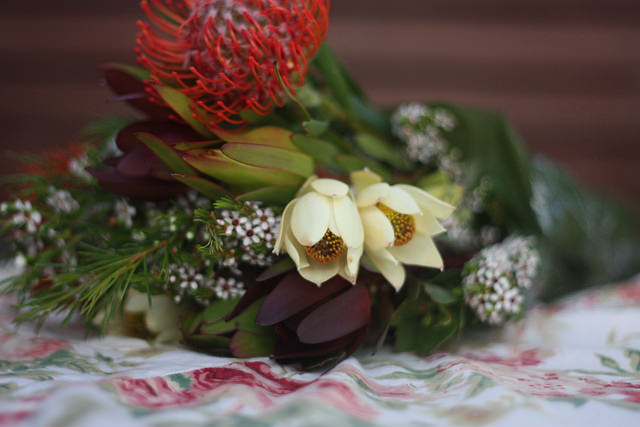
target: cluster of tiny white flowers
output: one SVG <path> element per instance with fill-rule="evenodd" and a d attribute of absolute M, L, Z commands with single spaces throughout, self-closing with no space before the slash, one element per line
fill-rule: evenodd
<path fill-rule="evenodd" d="M 64 190 L 56 190 L 53 186 L 50 189 L 50 194 L 46 200 L 47 204 L 51 206 L 56 213 L 69 213 L 79 208 L 79 204 L 72 196 L 68 191 Z"/>
<path fill-rule="evenodd" d="M 416 102 L 399 106 L 392 115 L 391 119 L 392 131 L 396 137 L 405 142 L 407 146 L 406 150 L 408 157 L 424 164 L 435 164 L 440 169 L 456 180 L 463 174 L 460 162 L 460 153 L 450 149 L 446 140 L 441 132 L 449 132 L 455 128 L 456 124 L 454 116 L 443 108 L 432 108 Z"/>
<path fill-rule="evenodd" d="M 174 264 L 170 266 L 170 273 L 168 282 L 166 288 L 173 294 L 175 303 L 179 303 L 188 295 L 201 304 L 206 305 L 214 297 L 225 300 L 240 297 L 244 294 L 245 288 L 244 283 L 234 276 L 233 272 L 229 275 L 225 275 L 212 272 L 208 267 L 212 264 L 206 262 L 201 266 L 196 266 L 186 263 L 179 266 Z"/>
<path fill-rule="evenodd" d="M 25 201 L 18 199 L 11 203 L 2 203 L 0 206 L 0 211 L 4 214 L 10 211 L 13 212 L 10 218 L 10 222 L 17 227 L 24 227 L 24 230 L 28 233 L 34 233 L 38 231 L 42 223 L 43 218 L 40 212 L 34 209 L 30 201 Z"/>
<path fill-rule="evenodd" d="M 272 253 L 278 231 L 280 219 L 270 207 L 264 207 L 258 202 L 244 202 L 248 209 L 245 211 L 224 209 L 220 211 L 217 222 L 225 237 L 225 248 L 235 247 L 239 249 L 239 260 L 251 265 L 264 267 L 270 265 L 273 261 Z"/>
<path fill-rule="evenodd" d="M 92 180 L 94 178 L 86 170 L 87 166 L 89 166 L 89 158 L 86 152 L 80 156 L 71 159 L 68 166 L 69 172 L 73 175 L 87 182 Z"/>
<path fill-rule="evenodd" d="M 131 228 L 133 224 L 133 219 L 136 213 L 136 208 L 132 206 L 124 199 L 120 199 L 115 202 L 114 210 L 116 219 L 119 224 L 123 225 L 127 228 Z"/>
<path fill-rule="evenodd" d="M 521 314 L 524 301 L 523 291 L 531 286 L 536 275 L 539 263 L 539 255 L 534 246 L 532 238 L 516 237 L 509 237 L 501 243 L 493 245 L 484 249 L 474 256 L 465 266 L 465 271 L 463 281 L 466 302 L 475 312 L 481 321 L 493 325 L 498 325 Z"/>

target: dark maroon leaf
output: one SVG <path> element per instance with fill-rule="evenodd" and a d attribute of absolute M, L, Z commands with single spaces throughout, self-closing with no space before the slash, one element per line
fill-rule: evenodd
<path fill-rule="evenodd" d="M 132 148 L 129 152 L 125 153 L 119 161 L 117 165 L 117 170 L 120 174 L 128 176 L 141 177 L 149 175 L 153 167 L 158 160 L 156 155 L 144 145 L 140 145 Z"/>
<path fill-rule="evenodd" d="M 141 133 L 148 133 L 160 139 L 169 144 L 185 142 L 201 141 L 202 137 L 189 126 L 167 120 L 149 120 L 135 122 L 128 125 L 121 129 L 116 138 L 116 144 L 120 150 L 127 152 L 138 146 L 145 146 L 137 137 L 136 134 Z"/>
<path fill-rule="evenodd" d="M 370 315 L 370 302 L 369 293 L 363 284 L 359 283 L 352 288 L 338 296 L 327 301 L 307 316 L 298 326 L 297 334 L 301 342 L 309 344 L 321 343 L 337 339 L 364 327 L 369 323 Z"/>
<path fill-rule="evenodd" d="M 239 315 L 256 301 L 271 292 L 278 282 L 274 280 L 272 281 L 261 282 L 253 281 L 247 281 L 251 283 L 241 298 L 231 312 L 225 319 L 225 321 L 231 320 Z"/>
<path fill-rule="evenodd" d="M 296 271 L 288 274 L 284 277 L 267 297 L 256 318 L 256 323 L 260 325 L 267 326 L 273 325 L 280 322 L 314 304 L 326 298 L 339 292 L 351 284 L 338 276 L 324 283 L 319 287 L 312 283 L 304 280 Z"/>
<path fill-rule="evenodd" d="M 341 350 L 350 350 L 354 342 L 359 340 L 363 331 L 358 331 L 333 341 L 327 342 L 320 344 L 305 344 L 300 342 L 294 332 L 283 326 L 277 325 L 276 330 L 278 337 L 274 352 L 274 357 L 277 361 L 285 363 L 293 361 L 297 359 L 331 355 Z"/>
<path fill-rule="evenodd" d="M 111 67 L 108 63 L 102 67 L 106 82 L 111 89 L 118 97 L 116 100 L 123 100 L 133 107 L 151 117 L 165 119 L 173 112 L 169 108 L 150 101 L 149 96 L 145 91 L 146 85 L 139 79 L 121 70 Z"/>
<path fill-rule="evenodd" d="M 161 181 L 148 177 L 136 177 L 126 176 L 118 173 L 116 169 L 108 167 L 97 168 L 94 167 L 86 169 L 98 182 L 105 190 L 115 194 L 134 199 L 145 200 L 162 200 L 172 198 L 187 191 L 188 187 L 176 182 L 169 182 Z"/>

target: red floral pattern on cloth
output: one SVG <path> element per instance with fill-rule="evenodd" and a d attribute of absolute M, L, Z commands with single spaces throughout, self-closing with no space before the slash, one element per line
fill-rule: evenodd
<path fill-rule="evenodd" d="M 236 423 L 292 424 L 310 420 L 320 425 L 366 424 L 377 425 L 447 424 L 452 425 L 635 425 L 640 417 L 640 285 L 640 279 L 616 286 L 606 287 L 573 296 L 553 306 L 541 306 L 530 311 L 521 323 L 461 338 L 457 344 L 426 358 L 386 351 L 373 356 L 367 355 L 351 358 L 324 374 L 298 372 L 263 359 L 243 361 L 213 357 L 180 349 L 153 347 L 141 340 L 111 337 L 84 341 L 65 338 L 58 329 L 44 328 L 44 336 L 35 336 L 28 327 L 16 331 L 7 323 L 12 317 L 7 298 L 0 300 L 0 375 L 0 426 L 41 425 L 93 425 L 107 418 L 112 425 L 183 425 L 186 419 L 195 424 Z"/>

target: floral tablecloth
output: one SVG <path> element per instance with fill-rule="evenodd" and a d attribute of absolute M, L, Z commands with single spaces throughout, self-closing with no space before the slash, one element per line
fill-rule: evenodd
<path fill-rule="evenodd" d="M 115 337 L 84 339 L 80 330 L 58 330 L 50 324 L 37 336 L 27 326 L 16 329 L 10 323 L 14 314 L 9 308 L 11 298 L 0 299 L 0 426 L 94 426 L 287 425 L 321 426 L 336 425 L 498 425 L 502 426 L 581 425 L 623 426 L 640 425 L 640 276 L 630 281 L 573 296 L 553 306 L 541 306 L 529 312 L 525 320 L 504 329 L 466 336 L 445 350 L 426 358 L 388 352 L 348 359 L 324 375 L 296 372 L 265 359 L 237 360 L 208 356 L 179 348 L 153 347 L 141 340 Z"/>

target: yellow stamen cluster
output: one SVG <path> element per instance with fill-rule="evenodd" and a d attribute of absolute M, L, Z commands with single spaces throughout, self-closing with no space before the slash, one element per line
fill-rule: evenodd
<path fill-rule="evenodd" d="M 312 246 L 305 246 L 304 248 L 309 257 L 322 264 L 330 263 L 342 255 L 346 249 L 346 247 L 341 237 L 337 236 L 328 229 L 327 230 L 322 239 L 317 243 Z"/>
<path fill-rule="evenodd" d="M 416 230 L 415 219 L 410 215 L 398 213 L 382 203 L 377 203 L 376 207 L 388 218 L 392 225 L 394 232 L 394 246 L 401 246 L 410 242 L 414 235 Z"/>

